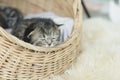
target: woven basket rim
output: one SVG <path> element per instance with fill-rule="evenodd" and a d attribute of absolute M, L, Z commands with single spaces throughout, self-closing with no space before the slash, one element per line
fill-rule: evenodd
<path fill-rule="evenodd" d="M 37 51 L 44 51 L 48 52 L 49 51 L 53 51 L 55 49 L 59 49 L 63 47 L 65 43 L 70 41 L 72 40 L 68 38 L 67 40 L 58 45 L 54 47 L 45 47 L 35 46 L 29 43 L 25 42 L 22 40 L 21 40 L 13 35 L 7 32 L 1 27 L 0 26 L 0 31 L 2 31 L 4 37 L 5 36 L 6 36 L 6 40 L 7 39 L 13 43 L 14 44 L 16 44 L 25 48 L 31 49 Z M 14 40 L 14 43 L 11 41 Z M 74 36 L 73 40 L 75 38 Z M 70 36 L 71 36 L 71 35 L 70 34 Z M 15 43 L 15 41 L 16 41 L 16 42 Z M 22 44 L 21 45 L 21 43 L 22 43 Z M 22 45 L 23 44 L 25 45 Z"/>

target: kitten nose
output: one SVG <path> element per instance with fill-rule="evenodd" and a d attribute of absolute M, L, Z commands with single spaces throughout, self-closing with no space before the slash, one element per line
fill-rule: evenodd
<path fill-rule="evenodd" d="M 52 42 L 48 42 L 49 47 L 50 46 Z"/>
<path fill-rule="evenodd" d="M 48 42 L 49 47 L 52 43 L 52 41 L 48 41 Z"/>
<path fill-rule="evenodd" d="M 50 47 L 51 44 L 52 43 L 48 44 Z"/>

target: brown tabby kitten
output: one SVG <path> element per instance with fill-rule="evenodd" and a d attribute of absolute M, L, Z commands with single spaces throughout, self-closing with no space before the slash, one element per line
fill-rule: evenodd
<path fill-rule="evenodd" d="M 58 45 L 60 42 L 60 31 L 59 27 L 62 26 L 57 24 L 52 20 L 50 19 L 40 18 L 35 18 L 31 19 L 27 19 L 22 22 L 22 24 L 18 24 L 20 25 L 16 26 L 20 28 L 17 30 L 17 27 L 13 34 L 14 35 L 16 36 L 15 32 L 17 33 L 17 37 L 19 36 L 20 39 L 24 40 L 24 41 L 32 44 L 37 46 L 46 47 L 52 47 Z M 20 32 L 22 35 L 21 37 L 19 34 Z"/>

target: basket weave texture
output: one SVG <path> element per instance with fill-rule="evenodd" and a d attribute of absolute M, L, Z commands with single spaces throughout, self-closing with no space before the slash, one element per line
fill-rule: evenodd
<path fill-rule="evenodd" d="M 62 74 L 64 71 L 70 68 L 72 64 L 80 53 L 81 49 L 80 43 L 81 37 L 81 26 L 82 20 L 81 22 L 82 17 L 81 6 L 80 0 L 0 0 L 0 5 L 16 7 L 22 11 L 25 15 L 29 13 L 44 12 L 48 11 L 52 11 L 61 16 L 64 16 L 73 18 L 75 23 L 74 22 L 74 27 L 72 33 L 68 39 L 63 43 L 53 48 L 45 48 L 34 46 L 30 44 L 24 42 L 13 36 L 5 31 L 4 29 L 0 28 L 0 78 L 5 80 L 7 79 L 14 80 L 12 79 L 23 80 L 36 80 L 40 79 L 40 80 L 51 75 L 51 74 L 58 75 Z"/>

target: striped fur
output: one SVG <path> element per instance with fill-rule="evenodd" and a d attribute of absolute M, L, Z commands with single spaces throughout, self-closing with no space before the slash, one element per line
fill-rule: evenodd
<path fill-rule="evenodd" d="M 4 28 L 9 28 L 13 27 L 16 23 L 23 19 L 23 15 L 18 9 L 11 7 L 0 6 L 0 26 L 2 26 Z"/>

